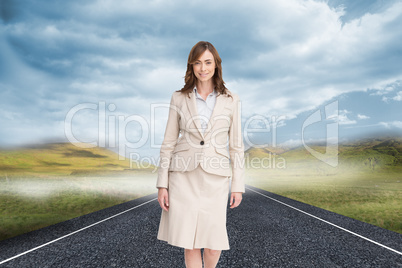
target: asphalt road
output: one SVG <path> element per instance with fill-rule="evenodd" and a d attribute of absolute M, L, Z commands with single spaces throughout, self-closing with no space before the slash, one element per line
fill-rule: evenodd
<path fill-rule="evenodd" d="M 231 250 L 222 252 L 219 267 L 402 267 L 402 235 L 368 224 L 274 194 L 248 185 L 241 206 L 235 209 L 228 209 L 228 231 Z M 156 199 L 157 193 L 22 235 L 0 242 L 0 267 L 154 267 L 184 267 L 183 249 L 177 248 L 156 239 L 161 210 Z"/>

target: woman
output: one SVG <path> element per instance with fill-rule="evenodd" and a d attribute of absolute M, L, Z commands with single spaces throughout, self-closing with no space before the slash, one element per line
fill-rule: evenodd
<path fill-rule="evenodd" d="M 238 96 L 230 92 L 225 86 L 222 77 L 221 59 L 215 47 L 210 42 L 200 41 L 191 49 L 188 59 L 184 88 L 173 93 L 171 100 L 167 125 L 164 138 L 160 152 L 160 163 L 157 182 L 158 194 L 158 199 L 162 212 L 157 238 L 165 241 L 172 245 L 184 248 L 185 263 L 187 267 L 202 267 L 201 248 L 204 248 L 204 267 L 215 267 L 218 262 L 222 250 L 229 250 L 229 245 L 226 227 L 226 209 L 228 200 L 230 176 L 232 179 L 230 201 L 230 208 L 235 208 L 240 204 L 244 190 L 244 148 L 241 129 L 240 110 L 240 102 Z M 229 154 L 226 148 L 229 144 Z"/>

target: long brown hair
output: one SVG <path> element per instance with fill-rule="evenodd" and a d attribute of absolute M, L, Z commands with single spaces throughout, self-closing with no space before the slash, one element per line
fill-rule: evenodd
<path fill-rule="evenodd" d="M 215 89 L 219 94 L 227 95 L 231 96 L 230 95 L 226 87 L 222 77 L 222 68 L 221 63 L 222 61 L 216 49 L 210 42 L 205 41 L 201 41 L 194 45 L 189 54 L 188 58 L 186 74 L 184 78 L 185 84 L 183 88 L 179 91 L 183 93 L 187 93 L 188 96 L 190 92 L 192 92 L 196 84 L 197 80 L 193 70 L 193 65 L 201 56 L 208 49 L 212 54 L 214 58 L 215 64 L 215 69 L 214 76 L 212 77 Z"/>

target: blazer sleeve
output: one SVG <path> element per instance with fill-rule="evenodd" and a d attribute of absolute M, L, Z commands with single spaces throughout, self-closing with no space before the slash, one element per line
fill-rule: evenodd
<path fill-rule="evenodd" d="M 175 92 L 172 96 L 169 108 L 169 112 L 168 119 L 165 131 L 164 139 L 161 146 L 160 153 L 160 161 L 158 169 L 158 174 L 156 188 L 168 188 L 168 172 L 170 164 L 172 153 L 177 143 L 178 138 L 180 130 L 179 126 L 180 114 L 178 108 L 175 104 Z"/>
<path fill-rule="evenodd" d="M 231 192 L 245 192 L 244 173 L 244 147 L 241 126 L 241 105 L 239 97 L 235 94 L 232 94 L 234 103 L 233 115 L 231 124 L 229 130 L 229 151 L 232 169 L 232 175 Z"/>

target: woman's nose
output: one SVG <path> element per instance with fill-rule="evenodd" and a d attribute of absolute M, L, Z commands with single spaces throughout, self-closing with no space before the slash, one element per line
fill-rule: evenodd
<path fill-rule="evenodd" d="M 201 71 L 204 71 L 205 69 L 205 64 L 201 63 Z"/>

